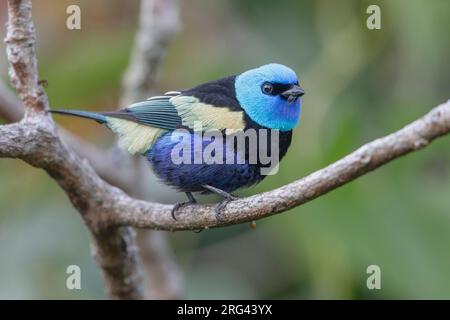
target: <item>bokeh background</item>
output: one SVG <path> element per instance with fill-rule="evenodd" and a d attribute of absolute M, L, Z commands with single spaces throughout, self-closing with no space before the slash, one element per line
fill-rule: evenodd
<path fill-rule="evenodd" d="M 291 149 L 281 165 L 279 174 L 268 178 L 258 186 L 241 194 L 252 194 L 277 187 L 302 177 L 338 159 L 366 142 L 396 130 L 449 98 L 450 70 L 450 2 L 445 0 L 348 1 L 190 0 L 181 2 L 182 29 L 175 39 L 164 62 L 158 88 L 161 92 L 190 86 L 270 62 L 281 62 L 296 70 L 306 91 L 301 125 L 296 129 Z M 450 139 L 446 137 L 435 142 L 424 150 L 395 161 L 360 179 L 312 202 L 283 214 L 259 221 L 254 231 L 246 224 L 198 233 L 187 232 L 171 233 L 169 237 L 186 280 L 186 298 L 328 298 L 351 299 L 406 298 L 450 298 Z M 63 193 L 46 174 L 19 161 L 2 159 L 0 165 L 0 298 L 105 298 L 101 275 L 90 255 L 89 237 L 79 216 Z M 127 65 L 137 22 L 138 1 L 103 0 L 61 1 L 39 0 L 34 3 L 34 18 L 38 33 L 38 52 L 41 78 L 48 80 L 47 90 L 52 106 L 104 110 L 116 108 L 121 92 L 121 76 Z M 58 122 L 69 130 L 106 149 L 114 137 L 100 126 L 83 120 L 58 118 Z M 82 9 L 82 31 L 70 31 L 65 28 L 66 6 L 77 3 Z M 82 290 L 68 291 L 65 286 L 66 266 L 76 264 L 82 268 Z M 366 29 L 366 9 L 371 3 L 381 6 L 382 29 L 373 31 Z M 366 267 L 373 264 L 381 266 L 382 289 L 370 291 L 366 287 Z M 3 42 L 0 46 L 0 76 L 7 82 L 7 66 Z M 5 35 L 6 1 L 0 0 L 0 34 Z M 160 187 L 153 183 L 147 192 L 156 194 Z M 167 202 L 175 201 L 175 191 L 165 195 Z"/>

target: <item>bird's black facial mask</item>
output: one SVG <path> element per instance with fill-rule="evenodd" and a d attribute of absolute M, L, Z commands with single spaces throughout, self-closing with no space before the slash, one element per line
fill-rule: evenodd
<path fill-rule="evenodd" d="M 294 102 L 301 96 L 305 93 L 303 89 L 297 84 L 286 84 L 278 83 L 264 82 L 261 87 L 261 90 L 264 94 L 274 96 L 279 96 L 286 100 L 290 103 Z"/>

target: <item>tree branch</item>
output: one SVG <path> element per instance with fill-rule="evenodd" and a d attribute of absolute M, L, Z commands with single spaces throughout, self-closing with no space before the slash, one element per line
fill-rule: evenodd
<path fill-rule="evenodd" d="M 41 112 L 48 109 L 48 104 L 47 97 L 40 83 L 39 83 L 37 66 L 35 48 L 35 38 L 36 38 L 34 25 L 32 22 L 31 1 L 17 1 L 8 0 L 8 22 L 7 35 L 5 40 L 6 44 L 7 57 L 10 63 L 9 73 L 12 84 L 16 89 L 20 98 L 26 107 L 26 112 Z"/>
<path fill-rule="evenodd" d="M 114 204 L 119 208 L 126 207 L 128 211 L 120 210 L 115 210 L 115 214 L 111 216 L 111 222 L 143 228 L 147 228 L 167 230 L 192 230 L 224 226 L 261 219 L 282 212 L 310 201 L 359 177 L 401 156 L 423 148 L 437 138 L 450 133 L 450 100 L 432 109 L 429 113 L 394 133 L 364 145 L 352 153 L 330 165 L 309 175 L 304 178 L 274 190 L 231 202 L 223 212 L 221 222 L 216 219 L 213 211 L 214 205 L 198 205 L 186 207 L 177 213 L 177 222 L 170 217 L 172 206 L 154 204 L 122 198 Z"/>
<path fill-rule="evenodd" d="M 178 0 L 141 0 L 139 19 L 139 25 L 136 35 L 129 65 L 123 77 L 123 92 L 120 105 L 125 106 L 137 101 L 143 100 L 151 96 L 158 78 L 163 59 L 170 43 L 177 32 L 180 24 Z M 147 230 L 137 230 L 137 239 L 143 264 L 146 293 L 146 297 L 153 299 L 176 299 L 182 296 L 183 289 L 181 272 L 176 264 L 166 233 Z M 133 157 L 122 151 L 122 154 L 131 170 L 126 174 L 133 179 L 133 184 L 125 190 L 130 195 L 143 199 L 148 199 L 154 196 L 148 193 L 147 182 L 154 178 L 150 173 L 145 159 L 141 157 Z"/>
<path fill-rule="evenodd" d="M 123 81 L 124 93 L 121 100 L 121 105 L 125 106 L 137 101 L 147 98 L 157 79 L 161 62 L 165 55 L 167 48 L 180 26 L 178 0 L 142 0 L 141 4 L 139 22 L 139 28 L 136 34 L 134 47 L 129 66 L 124 76 Z"/>
<path fill-rule="evenodd" d="M 149 96 L 159 73 L 159 69 L 167 47 L 179 28 L 178 0 L 142 0 L 141 4 L 139 28 L 137 33 L 131 62 L 124 78 L 124 94 L 122 100 L 123 105 L 145 98 Z M 146 233 L 142 232 L 138 237 L 141 248 L 140 252 L 146 271 L 145 275 L 149 275 L 147 290 L 148 296 L 160 299 L 169 298 L 179 298 L 182 292 L 181 273 L 176 264 L 165 234 L 158 232 Z M 149 168 L 135 162 L 142 159 L 134 158 L 122 162 L 118 171 L 117 150 L 113 149 L 108 151 L 102 150 L 60 127 L 60 136 L 80 157 L 88 159 L 98 174 L 108 182 L 140 198 L 147 196 L 141 189 L 143 185 L 138 179 L 147 178 L 140 170 Z M 0 80 L 0 117 L 9 122 L 19 121 L 23 117 L 24 107 L 20 100 Z"/>
<path fill-rule="evenodd" d="M 129 226 L 159 230 L 195 230 L 223 226 L 256 220 L 282 212 L 310 201 L 379 167 L 399 157 L 427 146 L 433 140 L 450 132 L 450 100 L 433 109 L 426 115 L 396 132 L 367 144 L 334 163 L 299 180 L 274 190 L 231 202 L 227 206 L 220 221 L 215 218 L 213 205 L 197 205 L 183 208 L 178 211 L 177 220 L 173 220 L 170 213 L 173 206 L 133 199 L 120 190 L 109 185 L 100 179 L 86 162 L 80 164 L 74 160 L 69 151 L 61 148 L 57 138 L 43 130 L 39 130 L 40 121 L 34 122 L 31 129 L 15 124 L 0 127 L 0 156 L 18 157 L 37 167 L 42 167 L 49 171 L 68 193 L 76 207 L 87 207 L 91 210 L 103 213 L 92 218 L 91 224 L 98 229 L 120 226 Z M 67 171 L 76 169 L 76 173 L 66 175 Z M 72 189 L 65 186 L 70 184 Z"/>
<path fill-rule="evenodd" d="M 25 117 L 21 122 L 0 127 L 1 140 L 0 151 L 0 157 L 18 157 L 36 167 L 43 168 L 64 190 L 83 218 L 92 235 L 92 244 L 96 259 L 102 269 L 110 297 L 134 299 L 142 298 L 143 294 L 138 266 L 139 257 L 132 242 L 133 232 L 130 227 L 112 228 L 100 228 L 96 216 L 99 212 L 99 205 L 102 201 L 102 190 L 107 184 L 99 178 L 91 166 L 66 147 L 58 137 L 56 127 L 51 117 L 45 112 L 48 108 L 48 99 L 38 79 L 37 65 L 35 49 L 35 31 L 31 11 L 31 0 L 8 0 L 8 17 L 6 43 L 8 59 L 10 63 L 9 73 L 12 83 L 19 95 L 25 107 Z M 118 192 L 118 189 L 108 186 L 108 192 Z"/>
<path fill-rule="evenodd" d="M 99 175 L 108 182 L 125 190 L 134 186 L 132 176 L 127 169 L 117 171 L 117 166 L 112 160 L 112 156 L 105 151 L 100 149 L 93 145 L 63 129 L 64 128 L 59 128 L 60 135 L 63 141 L 72 147 L 74 150 L 80 157 L 88 159 Z M 9 90 L 1 80 L 0 83 L 0 118 L 1 118 L 8 122 L 15 122 L 20 120 L 24 114 L 24 107 L 20 100 Z"/>

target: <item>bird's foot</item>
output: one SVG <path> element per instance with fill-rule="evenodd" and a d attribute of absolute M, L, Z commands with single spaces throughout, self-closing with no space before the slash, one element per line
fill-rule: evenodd
<path fill-rule="evenodd" d="M 172 218 L 175 220 L 177 220 L 176 215 L 176 211 L 182 208 L 191 204 L 195 204 L 195 202 L 187 201 L 183 202 L 180 202 L 176 203 L 172 209 L 171 214 Z"/>
<path fill-rule="evenodd" d="M 233 195 L 227 192 L 209 185 L 203 185 L 204 188 L 212 192 L 223 197 L 224 199 L 218 203 L 218 205 L 214 208 L 215 216 L 218 221 L 222 221 L 222 213 L 224 209 L 225 209 L 229 202 L 239 199 L 239 197 Z"/>
<path fill-rule="evenodd" d="M 215 216 L 218 221 L 222 221 L 222 213 L 228 204 L 229 203 L 235 200 L 239 199 L 240 198 L 230 195 L 231 197 L 224 198 L 223 200 L 219 202 L 217 206 L 214 208 Z"/>
<path fill-rule="evenodd" d="M 197 204 L 197 202 L 190 192 L 186 192 L 187 198 L 188 196 L 188 201 L 183 202 L 179 202 L 175 204 L 173 208 L 172 207 L 171 215 L 174 220 L 177 220 L 176 215 L 176 211 L 179 210 L 179 209 L 189 205 Z"/>

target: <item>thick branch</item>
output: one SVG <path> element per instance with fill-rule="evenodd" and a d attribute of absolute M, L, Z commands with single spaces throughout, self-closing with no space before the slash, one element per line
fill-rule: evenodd
<path fill-rule="evenodd" d="M 58 137 L 55 125 L 50 116 L 44 111 L 48 109 L 48 102 L 47 97 L 38 79 L 37 64 L 35 49 L 35 31 L 32 19 L 31 8 L 31 0 L 8 0 L 8 18 L 6 42 L 7 54 L 10 65 L 9 72 L 12 83 L 19 95 L 25 107 L 25 117 L 21 122 L 10 125 L 0 127 L 1 140 L 0 151 L 0 156 L 17 157 L 22 159 L 32 165 L 46 170 L 48 174 L 58 182 L 82 216 L 92 234 L 94 251 L 98 262 L 102 269 L 110 297 L 134 299 L 142 298 L 143 291 L 141 285 L 140 274 L 137 262 L 139 258 L 133 244 L 134 234 L 130 228 L 126 227 L 120 228 L 99 229 L 96 216 L 102 199 L 102 192 L 114 192 L 119 190 L 112 188 L 99 178 L 91 166 L 66 147 Z"/>
<path fill-rule="evenodd" d="M 72 147 L 74 150 L 80 157 L 88 159 L 99 175 L 108 182 L 125 190 L 127 190 L 134 186 L 132 174 L 126 169 L 117 170 L 117 165 L 114 163 L 113 158 L 109 153 L 102 150 L 80 138 L 61 128 L 59 128 L 60 134 L 63 141 Z M 14 122 L 18 121 L 23 117 L 24 109 L 23 105 L 19 99 L 9 90 L 1 80 L 0 83 L 0 118 L 8 122 Z"/>
<path fill-rule="evenodd" d="M 35 49 L 35 39 L 36 37 L 34 25 L 32 21 L 32 8 L 31 1 L 8 0 L 8 23 L 7 34 L 5 39 L 7 56 L 10 63 L 9 74 L 12 83 L 26 107 L 26 112 L 36 111 L 42 111 L 48 108 L 48 104 L 47 97 L 39 81 Z"/>
<path fill-rule="evenodd" d="M 118 171 L 118 165 L 114 162 L 114 158 L 110 151 L 103 150 L 77 136 L 70 133 L 62 128 L 59 128 L 61 139 L 75 151 L 80 157 L 88 160 L 100 177 L 109 183 L 124 190 L 129 190 L 134 184 L 133 177 L 128 169 L 121 167 Z"/>

